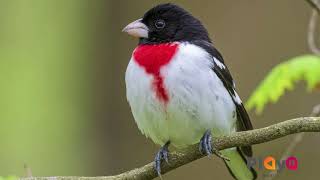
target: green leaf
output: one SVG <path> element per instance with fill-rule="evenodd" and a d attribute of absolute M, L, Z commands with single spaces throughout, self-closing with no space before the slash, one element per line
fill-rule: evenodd
<path fill-rule="evenodd" d="M 248 101 L 247 100 L 246 106 L 249 110 L 254 108 L 256 109 L 256 113 L 260 114 L 263 110 L 266 104 L 270 102 L 274 103 L 288 90 L 294 89 L 295 83 L 302 80 L 306 81 L 308 91 L 310 91 L 320 84 L 320 57 L 313 55 L 302 55 L 304 56 L 299 56 L 282 63 L 273 68 L 271 71 L 252 94 Z"/>
<path fill-rule="evenodd" d="M 1 177 L 0 175 L 0 180 L 18 180 L 18 177 L 17 176 L 13 176 Z"/>

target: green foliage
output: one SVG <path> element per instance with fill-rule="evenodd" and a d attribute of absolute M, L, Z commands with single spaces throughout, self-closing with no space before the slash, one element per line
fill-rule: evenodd
<path fill-rule="evenodd" d="M 0 175 L 0 180 L 18 180 L 18 177 L 17 176 L 13 176 L 1 177 Z"/>
<path fill-rule="evenodd" d="M 307 89 L 310 91 L 315 88 L 320 84 L 320 57 L 313 55 L 302 55 L 304 56 L 299 56 L 287 61 L 280 64 L 273 68 L 270 72 L 253 93 L 247 102 L 246 105 L 249 110 L 255 108 L 257 113 L 261 113 L 265 105 L 270 102 L 275 103 L 284 94 L 286 90 L 292 90 L 296 82 L 302 80 L 306 81 L 307 85 Z"/>

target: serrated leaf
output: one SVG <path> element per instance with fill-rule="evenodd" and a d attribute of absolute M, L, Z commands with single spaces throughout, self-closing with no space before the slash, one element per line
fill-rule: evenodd
<path fill-rule="evenodd" d="M 287 61 L 280 64 L 273 68 L 271 71 L 252 94 L 246 104 L 246 106 L 249 110 L 254 108 L 256 109 L 256 113 L 260 114 L 263 110 L 266 104 L 271 102 L 273 103 L 277 102 L 282 95 L 288 90 L 293 90 L 296 82 L 303 80 L 306 81 L 308 92 L 316 88 L 320 83 L 320 57 L 313 55 L 302 55 L 304 56 L 299 56 Z"/>

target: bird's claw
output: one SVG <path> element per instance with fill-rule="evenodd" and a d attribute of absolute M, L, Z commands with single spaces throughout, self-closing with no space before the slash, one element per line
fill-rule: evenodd
<path fill-rule="evenodd" d="M 154 162 L 155 162 L 154 167 L 159 177 L 161 177 L 161 161 L 164 160 L 165 160 L 166 163 L 169 163 L 168 157 L 168 153 L 169 153 L 168 147 L 170 143 L 171 142 L 167 142 L 163 147 L 161 147 L 157 154 L 156 154 Z"/>
<path fill-rule="evenodd" d="M 199 151 L 202 153 L 208 155 L 209 157 L 212 153 L 216 155 L 220 158 L 224 160 L 229 161 L 230 159 L 221 154 L 216 148 L 216 147 L 211 145 L 212 137 L 210 130 L 207 130 L 204 134 L 200 141 L 199 147 Z"/>

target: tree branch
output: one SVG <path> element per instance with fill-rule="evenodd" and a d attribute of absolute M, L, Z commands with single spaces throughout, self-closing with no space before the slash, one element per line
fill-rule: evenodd
<path fill-rule="evenodd" d="M 283 154 L 280 159 L 284 159 L 290 156 L 298 145 L 303 139 L 305 134 L 305 132 L 303 132 L 296 135 L 295 136 L 290 143 Z M 319 104 L 315 106 L 314 105 L 312 112 L 311 111 L 310 116 L 315 117 L 319 117 L 320 115 L 320 104 Z M 278 173 L 278 171 L 272 171 L 268 174 L 270 174 L 270 176 L 268 176 L 264 179 L 268 180 L 271 180 L 277 177 Z"/>
<path fill-rule="evenodd" d="M 306 0 L 309 5 L 315 10 L 316 10 L 319 15 L 320 13 L 320 7 L 318 3 L 313 0 Z"/>
<path fill-rule="evenodd" d="M 307 2 L 307 4 L 308 2 L 310 6 L 317 11 L 318 14 L 320 14 L 320 6 L 317 4 L 318 3 L 313 0 L 306 0 Z"/>
<path fill-rule="evenodd" d="M 215 147 L 220 150 L 233 147 L 240 146 L 244 146 L 258 144 L 274 140 L 291 134 L 303 132 L 320 132 L 320 117 L 303 117 L 301 118 L 289 120 L 276 124 L 263 128 L 248 131 L 238 132 L 232 134 L 228 136 L 217 137 L 213 139 Z M 72 176 L 66 177 L 35 177 L 19 178 L 22 180 L 90 180 L 148 180 L 157 177 L 156 173 L 153 168 L 154 163 L 150 163 L 145 166 L 128 171 L 118 175 L 112 176 L 88 177 L 76 177 Z M 196 144 L 180 151 L 169 153 L 169 164 L 163 163 L 162 170 L 163 174 L 184 165 L 203 157 L 203 155 L 199 152 L 198 148 L 198 144 Z"/>

